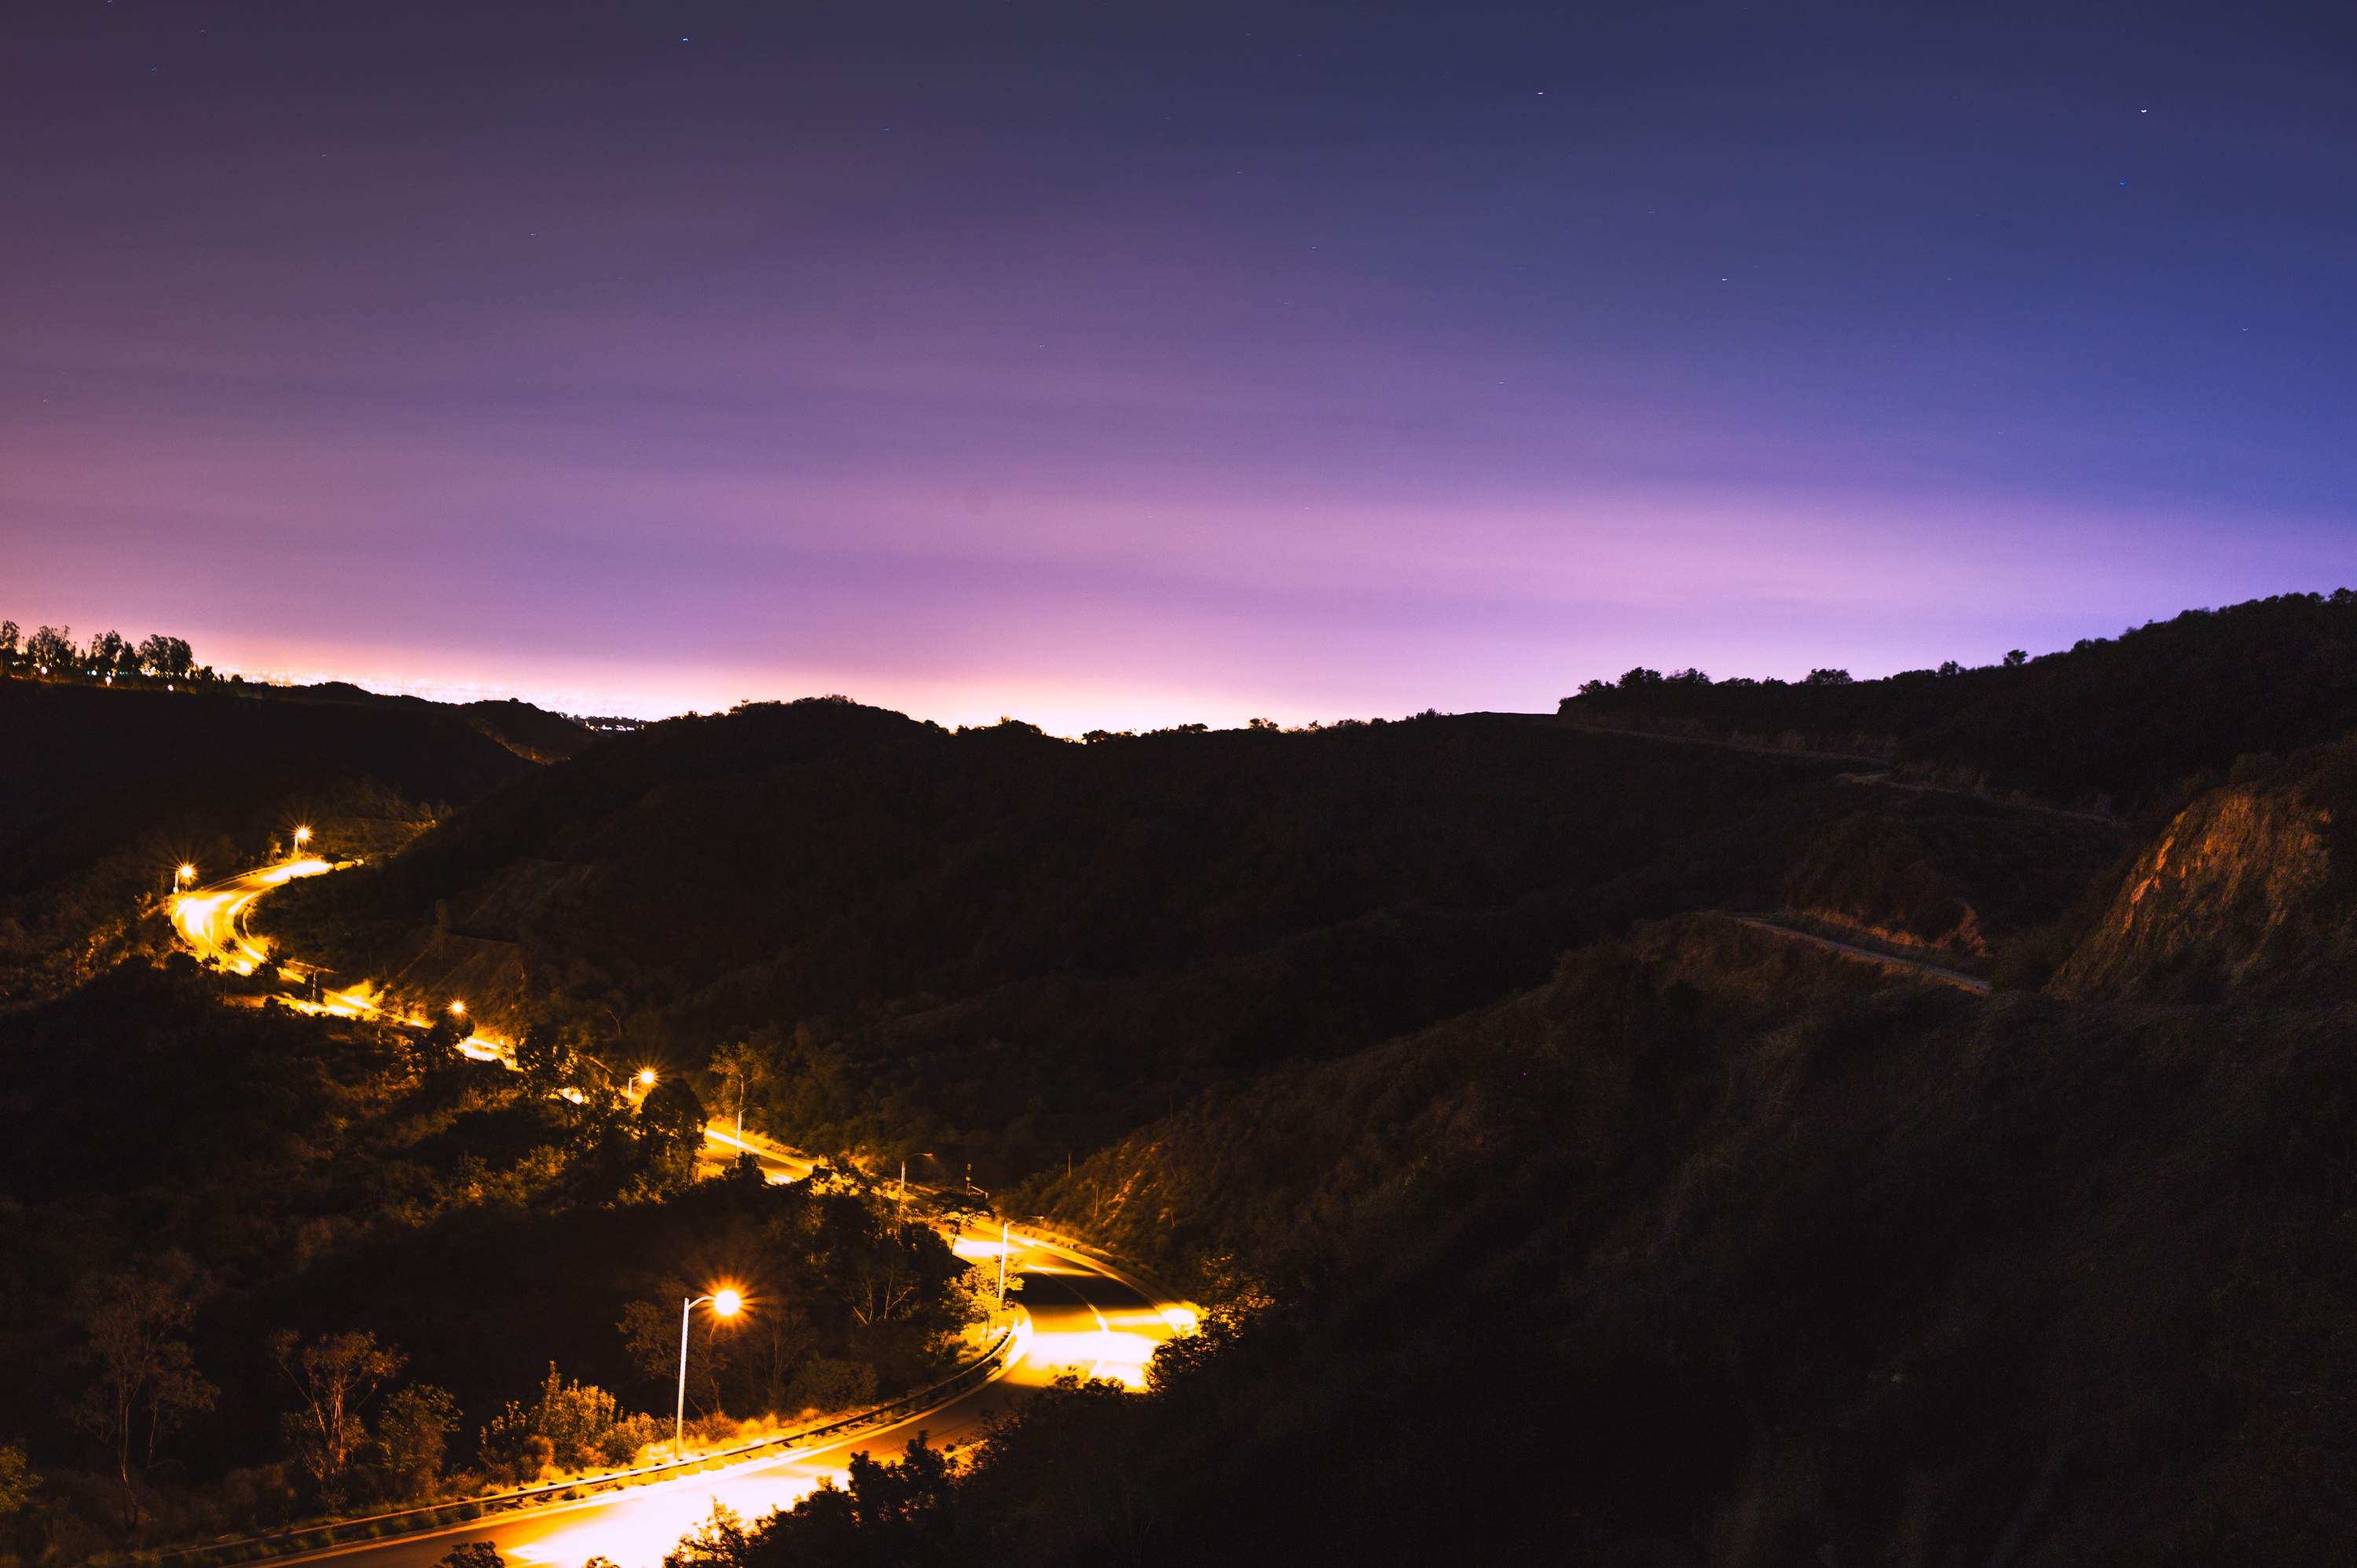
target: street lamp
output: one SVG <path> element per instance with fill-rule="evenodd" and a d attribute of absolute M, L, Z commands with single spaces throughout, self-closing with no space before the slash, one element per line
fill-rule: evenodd
<path fill-rule="evenodd" d="M 295 830 L 293 837 L 296 852 L 299 855 L 312 836 L 312 830 L 307 826 L 300 826 Z"/>
<path fill-rule="evenodd" d="M 174 877 L 174 888 L 176 892 L 183 891 L 193 883 L 197 874 L 197 870 L 192 864 L 184 863 L 177 868 Z"/>
<path fill-rule="evenodd" d="M 636 1076 L 642 1094 L 652 1087 L 657 1079 L 656 1070 L 651 1067 L 642 1069 Z"/>
<path fill-rule="evenodd" d="M 463 1000 L 454 1000 L 449 1005 L 449 1012 L 456 1016 L 463 1017 L 467 1012 L 467 1007 Z"/>
<path fill-rule="evenodd" d="M 683 1426 L 684 1384 L 689 1345 L 690 1314 L 694 1305 L 710 1304 L 716 1316 L 726 1318 L 735 1316 L 741 1308 L 742 1297 L 735 1289 L 724 1289 L 716 1293 L 689 1299 L 683 1297 L 677 1402 L 675 1412 L 674 1455 L 683 1453 Z"/>

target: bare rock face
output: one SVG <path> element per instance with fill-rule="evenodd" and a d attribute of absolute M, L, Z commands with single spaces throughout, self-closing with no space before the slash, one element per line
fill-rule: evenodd
<path fill-rule="evenodd" d="M 2058 972 L 2048 989 L 2068 997 L 2141 996 L 2159 1000 L 2203 1000 L 2243 989 L 2298 983 L 2340 987 L 2354 977 L 2348 854 L 2335 854 L 2352 770 L 2349 757 L 2335 755 L 2263 783 L 2235 785 L 2209 793 L 2186 809 L 2137 863 L 2104 917 Z"/>

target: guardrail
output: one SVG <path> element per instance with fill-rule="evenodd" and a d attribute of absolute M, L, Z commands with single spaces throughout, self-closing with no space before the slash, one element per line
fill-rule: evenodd
<path fill-rule="evenodd" d="M 502 1514 L 740 1464 L 769 1451 L 779 1451 L 874 1425 L 889 1424 L 931 1409 L 998 1377 L 1029 1342 L 1028 1320 L 1005 1327 L 983 1351 L 942 1380 L 896 1399 L 849 1415 L 698 1455 L 371 1516 L 323 1522 L 265 1535 L 108 1559 L 122 1568 L 211 1568 L 436 1531 Z"/>

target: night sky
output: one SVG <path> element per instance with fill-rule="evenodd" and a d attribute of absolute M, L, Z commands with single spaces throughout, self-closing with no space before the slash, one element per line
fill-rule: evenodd
<path fill-rule="evenodd" d="M 20 0 L 0 17 L 0 616 L 181 636 L 220 666 L 645 715 L 834 690 L 950 723 L 1022 715 L 1053 729 L 1551 706 L 1582 680 L 1635 665 L 1791 678 L 1826 663 L 1865 674 L 2061 647 L 2194 606 L 2356 583 L 2357 22 L 2328 5 L 1136 5 L 189 3 Z"/>

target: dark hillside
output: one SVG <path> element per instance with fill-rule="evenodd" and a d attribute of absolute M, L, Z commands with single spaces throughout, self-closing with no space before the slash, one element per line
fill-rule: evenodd
<path fill-rule="evenodd" d="M 563 715 L 549 713 L 515 699 L 483 701 L 464 704 L 457 709 L 468 724 L 530 761 L 545 763 L 569 759 L 583 754 L 595 740 L 596 734 Z"/>
<path fill-rule="evenodd" d="M 388 863 L 275 894 L 262 919 L 296 951 L 382 978 L 425 1007 L 456 996 L 511 1034 L 536 1021 L 575 1030 L 599 1056 L 700 1069 L 721 1042 L 752 1038 L 770 1065 L 753 1096 L 771 1130 L 810 1146 L 928 1153 L 991 1184 L 1086 1153 L 1211 1084 L 1248 1081 L 1279 1062 L 1339 1056 L 1535 983 L 1565 946 L 1682 908 L 1792 905 L 1858 925 L 1961 940 L 1979 958 L 2070 907 L 2121 848 L 2117 828 L 1953 795 L 1838 782 L 1838 764 L 1581 734 L 1513 715 L 1471 715 L 1303 731 L 1172 732 L 1072 745 L 1013 724 L 954 734 L 841 701 L 813 701 L 652 725 L 480 803 Z"/>
<path fill-rule="evenodd" d="M 615 1047 L 699 1069 L 718 1042 L 753 1036 L 771 1065 L 759 1096 L 777 1132 L 821 1146 L 919 1147 L 999 1179 L 1084 1152 L 1211 1083 L 1252 1078 L 1280 1060 L 1347 1052 L 1537 982 L 1563 947 L 1637 918 L 1722 902 L 1771 908 L 1794 849 L 1832 820 L 1899 802 L 1834 783 L 1829 765 L 1739 753 L 1674 750 L 1504 716 L 1437 718 L 1307 732 L 1165 733 L 1071 745 L 1014 724 L 952 734 L 847 703 L 814 701 L 666 724 L 616 738 L 439 828 L 394 862 L 286 890 L 265 908 L 270 930 L 343 968 L 394 973 L 431 1000 L 432 929 L 512 942 L 524 978 L 514 1022 L 555 1021 Z"/>
<path fill-rule="evenodd" d="M 1779 888 L 1783 909 L 1803 918 L 1836 923 L 1855 932 L 1965 959 L 1992 959 L 2027 932 L 2052 920 L 2115 866 L 2130 839 L 2122 826 L 1939 791 L 1869 786 L 1860 789 L 1861 806 L 1803 846 Z"/>
<path fill-rule="evenodd" d="M 1299 1069 L 1145 1131 L 1047 1194 L 1067 1223 L 1085 1223 L 1232 1294 L 1237 1314 L 1161 1361 L 1145 1401 L 1078 1391 L 1029 1407 L 954 1492 L 940 1553 L 896 1560 L 949 1563 L 985 1542 L 1025 1563 L 2337 1563 L 2356 1533 L 2357 1459 L 2345 1412 L 2357 1390 L 2357 1176 L 2340 1155 L 2357 1114 L 2357 1078 L 2333 1007 L 2134 1009 L 2022 995 L 1986 1004 L 1715 921 L 1683 921 L 1573 957 L 1546 988 L 1360 1058 Z M 746 1568 L 801 1563 L 785 1531 Z"/>
<path fill-rule="evenodd" d="M 413 699 L 257 694 L 211 686 L 176 693 L 105 689 L 86 684 L 0 680 L 0 728 L 13 755 L 29 763 L 0 772 L 0 833 L 16 834 L 54 812 L 124 784 L 280 757 L 309 757 L 346 765 L 415 801 L 463 803 L 533 771 L 532 766 L 447 709 Z"/>
<path fill-rule="evenodd" d="M 193 864 L 208 877 L 253 864 L 299 823 L 314 825 L 316 845 L 325 854 L 361 854 L 404 843 L 425 824 L 425 812 L 366 775 L 313 756 L 266 757 L 165 777 L 143 776 L 51 816 L 39 828 L 0 843 L 0 1004 L 55 994 L 135 952 L 158 957 L 171 947 L 171 930 L 156 911 L 178 864 Z"/>
<path fill-rule="evenodd" d="M 1590 682 L 1561 705 L 1563 715 L 1583 724 L 1641 728 L 1881 757 L 1943 782 L 2024 790 L 2051 802 L 2134 813 L 2166 800 L 2205 774 L 2215 784 L 2245 755 L 2283 754 L 2357 729 L 2357 594 L 2342 588 L 2330 596 L 2290 595 L 2180 616 L 2011 666 L 1903 673 L 1882 680 L 1825 683 L 1702 680 L 1635 671 L 1617 683 Z"/>
<path fill-rule="evenodd" d="M 413 699 L 375 698 L 354 688 L 244 691 L 216 682 L 183 692 L 0 679 L 0 733 L 16 765 L 0 773 L 0 1004 L 53 993 L 130 951 L 167 940 L 158 922 L 143 929 L 139 917 L 184 860 L 207 879 L 255 863 L 300 823 L 313 826 L 321 849 L 361 854 L 406 841 L 435 803 L 461 804 L 537 769 L 445 708 Z"/>

